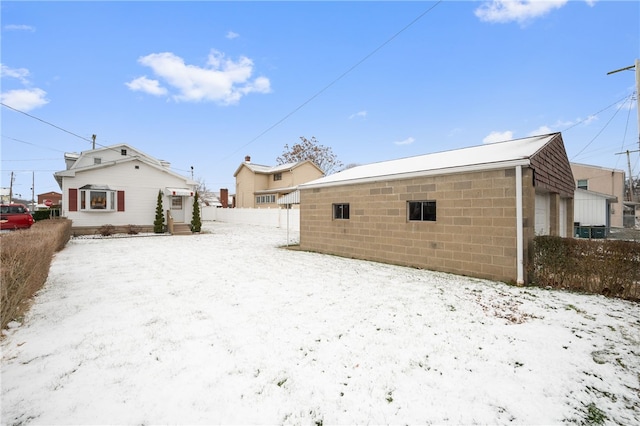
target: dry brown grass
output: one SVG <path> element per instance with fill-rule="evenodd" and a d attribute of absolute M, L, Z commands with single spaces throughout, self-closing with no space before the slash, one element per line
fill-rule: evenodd
<path fill-rule="evenodd" d="M 0 292 L 0 328 L 4 329 L 10 321 L 20 318 L 28 307 L 32 297 L 42 286 L 47 278 L 53 254 L 63 248 L 71 237 L 71 221 L 66 219 L 51 219 L 36 222 L 30 229 L 1 234 L 0 241 L 0 267 L 1 271 Z"/>

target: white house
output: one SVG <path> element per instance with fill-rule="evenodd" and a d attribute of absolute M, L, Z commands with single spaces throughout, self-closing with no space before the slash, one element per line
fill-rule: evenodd
<path fill-rule="evenodd" d="M 169 212 L 175 224 L 189 224 L 192 218 L 193 200 L 198 182 L 171 171 L 169 162 L 156 159 L 126 144 L 119 144 L 90 150 L 79 153 L 65 153 L 66 170 L 53 174 L 62 191 L 62 215 L 72 220 L 74 231 L 78 233 L 92 233 L 105 224 L 121 227 L 136 225 L 146 230 L 152 228 L 155 218 L 158 193 L 162 192 L 163 211 L 166 223 Z"/>

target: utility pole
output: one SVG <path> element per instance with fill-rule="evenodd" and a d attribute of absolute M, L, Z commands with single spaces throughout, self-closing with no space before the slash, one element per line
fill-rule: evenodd
<path fill-rule="evenodd" d="M 31 211 L 35 211 L 35 197 L 34 199 L 35 193 L 35 172 L 32 171 L 32 200 Z"/>
<path fill-rule="evenodd" d="M 12 170 L 10 177 L 10 183 L 9 200 L 9 204 L 12 203 L 13 197 L 13 191 L 12 186 L 13 188 L 14 174 Z"/>
<path fill-rule="evenodd" d="M 616 153 L 616 155 L 626 154 L 627 158 L 628 172 L 629 173 L 628 178 L 628 200 L 626 201 L 634 201 L 633 199 L 634 195 L 633 188 L 633 179 L 631 167 L 630 157 L 630 153 L 633 152 L 640 152 L 640 148 L 639 150 L 631 151 L 627 150 L 624 152 Z"/>
<path fill-rule="evenodd" d="M 92 137 L 93 144 L 92 145 L 92 149 L 95 150 L 95 147 L 96 145 L 95 146 L 96 136 L 97 138 L 96 134 L 93 134 Z"/>
<path fill-rule="evenodd" d="M 615 70 L 607 73 L 607 75 L 613 74 L 619 72 L 629 70 L 635 68 L 636 92 L 637 109 L 638 129 L 638 146 L 640 150 L 640 60 L 636 58 L 635 64 L 630 66 Z"/>

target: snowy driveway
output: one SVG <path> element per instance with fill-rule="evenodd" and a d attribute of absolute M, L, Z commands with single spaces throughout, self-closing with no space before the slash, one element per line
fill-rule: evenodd
<path fill-rule="evenodd" d="M 2 424 L 430 424 L 552 424 L 604 419 L 611 423 L 640 424 L 640 317 L 638 305 L 623 301 L 530 288 L 517 288 L 494 282 L 279 248 L 286 240 L 286 230 L 242 225 L 205 223 L 209 234 L 181 237 L 162 236 L 100 240 L 74 238 L 54 259 L 48 281 L 22 324 L 11 329 L 2 342 Z"/>

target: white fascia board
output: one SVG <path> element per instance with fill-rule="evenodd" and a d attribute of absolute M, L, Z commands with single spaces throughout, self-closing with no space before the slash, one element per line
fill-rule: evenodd
<path fill-rule="evenodd" d="M 408 179 L 420 177 L 434 176 L 490 170 L 513 168 L 517 166 L 530 166 L 530 160 L 528 159 L 508 160 L 510 161 L 492 163 L 448 168 L 427 170 L 386 175 L 379 175 L 368 177 L 314 184 L 313 182 L 298 185 L 300 189 L 307 189 L 360 184 L 387 181 Z"/>

